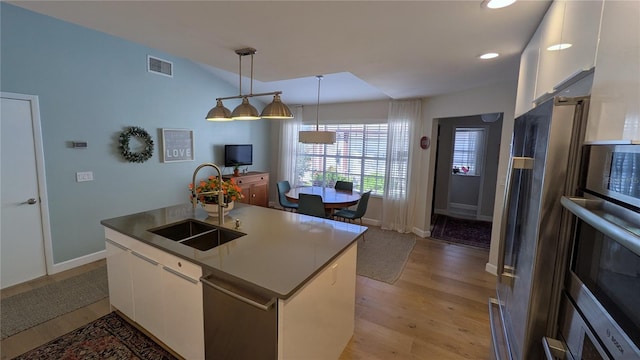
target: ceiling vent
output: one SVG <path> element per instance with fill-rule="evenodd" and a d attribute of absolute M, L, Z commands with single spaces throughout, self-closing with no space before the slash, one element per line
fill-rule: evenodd
<path fill-rule="evenodd" d="M 173 77 L 173 63 L 165 60 L 148 55 L 147 58 L 148 72 L 149 72 L 169 77 Z"/>

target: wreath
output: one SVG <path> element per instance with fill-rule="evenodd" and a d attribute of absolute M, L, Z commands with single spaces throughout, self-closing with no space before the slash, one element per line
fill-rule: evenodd
<path fill-rule="evenodd" d="M 130 162 L 142 163 L 149 159 L 153 154 L 153 147 L 154 143 L 150 135 L 143 129 L 139 127 L 130 127 L 119 135 L 119 148 L 123 157 Z M 144 144 L 144 150 L 137 152 L 132 152 L 129 147 L 131 137 L 138 137 Z"/>

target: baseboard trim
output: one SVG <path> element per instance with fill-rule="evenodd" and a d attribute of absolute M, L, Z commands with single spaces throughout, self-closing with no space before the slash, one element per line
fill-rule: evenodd
<path fill-rule="evenodd" d="M 485 271 L 490 273 L 496 276 L 497 276 L 497 266 L 493 264 L 490 263 L 486 263 L 485 267 Z"/>
<path fill-rule="evenodd" d="M 64 271 L 68 270 L 100 260 L 106 258 L 106 250 L 102 250 L 97 252 L 66 261 L 59 263 L 53 264 L 52 269 L 49 275 L 55 274 Z"/>
<path fill-rule="evenodd" d="M 415 226 L 412 230 L 413 233 L 422 238 L 425 238 L 430 237 L 431 233 L 431 231 L 425 231 L 416 227 Z"/>
<path fill-rule="evenodd" d="M 380 226 L 380 221 L 378 220 L 369 218 L 365 218 L 363 217 L 362 219 L 363 225 Z"/>

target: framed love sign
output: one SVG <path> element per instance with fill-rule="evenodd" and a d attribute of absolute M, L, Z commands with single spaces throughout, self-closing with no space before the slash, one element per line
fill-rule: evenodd
<path fill-rule="evenodd" d="M 194 159 L 193 131 L 188 129 L 162 129 L 162 149 L 163 147 L 162 156 L 163 162 L 172 162 L 193 161 Z"/>

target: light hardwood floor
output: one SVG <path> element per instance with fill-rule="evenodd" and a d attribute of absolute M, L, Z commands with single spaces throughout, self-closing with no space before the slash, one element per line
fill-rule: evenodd
<path fill-rule="evenodd" d="M 494 296 L 495 277 L 485 272 L 484 268 L 488 258 L 488 252 L 428 239 L 417 238 L 417 242 L 402 275 L 393 285 L 358 276 L 356 288 L 356 310 L 355 333 L 339 360 L 364 359 L 439 359 L 490 359 L 490 333 L 487 304 L 489 296 Z M 109 313 L 108 298 L 10 337 L 0 342 L 1 359 L 10 359 Z M 101 261 L 62 273 L 40 279 L 2 291 L 1 296 L 5 297 L 92 269 L 105 262 Z"/>

